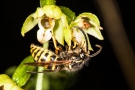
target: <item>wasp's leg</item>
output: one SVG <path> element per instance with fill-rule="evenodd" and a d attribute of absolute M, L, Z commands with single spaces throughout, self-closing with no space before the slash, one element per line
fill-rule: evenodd
<path fill-rule="evenodd" d="M 57 46 L 57 42 L 54 36 L 52 34 L 52 37 L 55 49 L 55 52 L 58 56 L 59 50 L 61 53 L 62 49 L 60 46 Z"/>
<path fill-rule="evenodd" d="M 77 44 L 75 41 L 74 44 L 73 48 L 74 48 L 78 45 Z"/>
<path fill-rule="evenodd" d="M 59 50 L 55 49 L 55 54 L 59 55 L 57 54 L 59 54 Z"/>
<path fill-rule="evenodd" d="M 77 61 L 75 62 L 78 63 L 82 62 L 82 60 L 81 60 Z"/>
<path fill-rule="evenodd" d="M 70 51 L 71 50 L 71 46 L 68 46 L 68 49 L 66 50 Z"/>
<path fill-rule="evenodd" d="M 72 39 L 74 44 L 72 48 L 75 48 L 77 46 L 77 42 L 75 38 L 75 37 Z"/>
<path fill-rule="evenodd" d="M 58 56 L 59 52 L 62 52 L 62 47 L 58 46 L 59 50 L 55 49 L 55 52 Z"/>
<path fill-rule="evenodd" d="M 57 42 L 53 34 L 52 37 L 55 49 L 58 50 L 59 50 L 59 47 L 57 46 Z"/>
<path fill-rule="evenodd" d="M 60 71 L 62 71 L 71 72 L 72 68 L 72 66 L 70 65 L 68 65 L 64 67 L 59 70 Z"/>

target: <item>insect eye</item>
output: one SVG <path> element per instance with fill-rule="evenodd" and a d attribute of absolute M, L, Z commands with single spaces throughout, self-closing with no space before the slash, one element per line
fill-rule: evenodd
<path fill-rule="evenodd" d="M 80 56 L 82 58 L 84 58 L 84 53 L 81 53 Z"/>

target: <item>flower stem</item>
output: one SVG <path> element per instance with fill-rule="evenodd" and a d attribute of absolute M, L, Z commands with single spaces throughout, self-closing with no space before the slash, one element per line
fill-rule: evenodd
<path fill-rule="evenodd" d="M 42 86 L 43 82 L 44 73 L 38 73 L 37 76 L 36 89 L 37 90 L 42 90 Z M 42 7 L 46 5 L 55 5 L 55 2 L 57 1 L 53 0 L 40 0 L 40 6 Z M 48 41 L 43 44 L 43 48 L 48 49 L 49 42 Z M 38 72 L 42 71 L 43 69 L 44 71 L 44 67 L 38 67 Z M 46 87 L 46 90 L 47 90 L 50 88 L 46 85 L 45 89 Z M 48 82 L 48 80 L 46 76 L 45 75 L 46 80 L 45 78 L 46 81 L 44 82 Z"/>
<path fill-rule="evenodd" d="M 42 90 L 42 86 L 44 73 L 38 73 L 37 76 L 36 89 L 37 90 Z M 43 48 L 48 49 L 49 42 L 48 41 L 43 44 Z M 44 70 L 44 67 L 38 67 L 38 72 L 42 72 L 40 71 Z M 48 86 L 46 88 L 50 88 Z M 49 79 L 44 79 L 47 80 L 48 80 Z M 49 81 L 45 81 L 47 82 Z M 47 90 L 48 90 L 49 89 L 47 89 Z"/>
<path fill-rule="evenodd" d="M 40 6 L 42 7 L 46 5 L 55 5 L 55 2 L 57 1 L 53 0 L 40 0 Z"/>
<path fill-rule="evenodd" d="M 37 76 L 36 89 L 37 90 L 42 90 L 42 86 L 43 78 L 44 74 L 42 73 L 38 73 Z M 42 67 L 38 67 L 38 71 L 41 71 L 45 68 Z"/>

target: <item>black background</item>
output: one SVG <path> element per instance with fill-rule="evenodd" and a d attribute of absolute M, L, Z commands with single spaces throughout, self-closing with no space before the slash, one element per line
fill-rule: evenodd
<path fill-rule="evenodd" d="M 24 21 L 28 15 L 34 12 L 35 12 L 36 8 L 39 7 L 39 0 L 4 0 L 6 1 L 1 1 L 0 10 L 0 23 L 0 49 L 0 73 L 4 73 L 5 70 L 9 67 L 15 65 L 19 65 L 19 64 L 23 59 L 29 55 L 30 55 L 29 48 L 30 44 L 33 43 L 38 44 L 36 37 L 36 33 L 38 29 L 38 27 L 37 26 L 29 32 L 23 38 L 21 35 L 21 28 Z M 101 31 L 105 39 L 103 40 L 105 41 L 100 41 L 95 38 L 91 36 L 90 37 L 93 48 L 96 43 L 102 45 L 103 49 L 101 53 L 97 56 L 93 58 L 92 59 L 88 67 L 83 68 L 83 70 L 79 72 L 81 77 L 72 89 L 85 90 L 112 90 L 116 89 L 123 90 L 128 90 L 128 87 L 118 62 L 116 58 L 106 32 L 105 27 L 103 31 Z M 135 47 L 134 41 L 134 37 L 135 33 L 134 26 L 135 25 L 134 20 L 134 12 L 135 6 L 134 8 L 133 0 L 117 0 L 120 9 L 124 27 L 133 48 L 135 51 L 134 45 Z M 98 12 L 98 10 L 92 0 L 57 0 L 56 4 L 60 6 L 64 6 L 68 7 L 78 15 L 79 14 L 83 12 L 91 12 L 97 15 L 98 16 L 101 23 L 101 26 L 104 27 L 104 24 L 100 15 Z"/>

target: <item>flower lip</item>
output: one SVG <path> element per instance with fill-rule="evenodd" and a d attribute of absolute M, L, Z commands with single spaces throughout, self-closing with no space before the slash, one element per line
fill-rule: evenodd
<path fill-rule="evenodd" d="M 52 18 L 46 17 L 44 17 L 41 21 L 41 25 L 46 29 L 48 29 L 52 27 Z"/>
<path fill-rule="evenodd" d="M 44 16 L 46 17 L 44 17 L 38 22 L 39 30 L 37 32 L 37 38 L 39 42 L 43 44 L 45 42 L 51 39 L 52 35 L 51 31 L 53 30 L 55 24 L 55 20 L 51 18 Z"/>
<path fill-rule="evenodd" d="M 39 42 L 43 44 L 45 42 L 51 39 L 52 34 L 51 34 L 50 30 L 48 30 L 44 31 L 43 29 L 39 29 L 37 32 L 37 38 Z"/>

